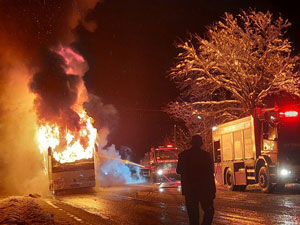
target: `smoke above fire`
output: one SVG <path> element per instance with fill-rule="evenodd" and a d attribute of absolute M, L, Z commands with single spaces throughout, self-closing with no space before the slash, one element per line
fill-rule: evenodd
<path fill-rule="evenodd" d="M 65 68 L 67 63 L 59 53 L 46 49 L 41 56 L 40 70 L 34 74 L 30 84 L 31 91 L 36 94 L 35 103 L 38 117 L 40 121 L 49 121 L 57 123 L 63 127 L 67 127 L 72 130 L 79 129 L 79 121 L 80 119 L 78 115 L 71 107 L 76 103 L 78 96 L 78 87 L 81 80 L 81 77 L 76 74 L 67 74 L 64 68 Z M 83 64 L 87 67 L 86 63 Z"/>

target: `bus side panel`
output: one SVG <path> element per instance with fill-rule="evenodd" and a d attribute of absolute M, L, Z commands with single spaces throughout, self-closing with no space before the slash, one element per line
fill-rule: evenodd
<path fill-rule="evenodd" d="M 66 171 L 62 172 L 52 173 L 52 177 L 53 189 L 54 191 L 58 190 L 78 188 L 89 187 L 94 187 L 95 185 L 95 173 L 94 169 L 84 170 L 79 169 L 81 170 Z"/>

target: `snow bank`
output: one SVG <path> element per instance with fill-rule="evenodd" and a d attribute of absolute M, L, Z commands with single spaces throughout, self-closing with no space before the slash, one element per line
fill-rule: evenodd
<path fill-rule="evenodd" d="M 29 197 L 15 196 L 0 200 L 0 224 L 20 224 L 24 225 L 31 224 L 54 224 L 54 218 L 49 215 L 50 214 L 45 213 L 39 205 L 36 199 Z"/>

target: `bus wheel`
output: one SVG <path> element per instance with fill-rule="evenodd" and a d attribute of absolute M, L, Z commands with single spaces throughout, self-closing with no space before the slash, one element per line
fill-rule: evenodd
<path fill-rule="evenodd" d="M 270 176 L 268 170 L 265 166 L 262 166 L 259 171 L 258 181 L 262 192 L 266 192 L 267 193 L 271 192 L 272 188 L 272 184 L 270 180 Z"/>
<path fill-rule="evenodd" d="M 233 174 L 230 168 L 228 168 L 225 175 L 225 178 L 227 189 L 231 191 L 235 190 L 235 187 L 233 178 Z"/>

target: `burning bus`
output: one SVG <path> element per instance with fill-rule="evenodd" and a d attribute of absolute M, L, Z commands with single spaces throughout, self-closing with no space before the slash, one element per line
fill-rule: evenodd
<path fill-rule="evenodd" d="M 39 141 L 41 150 L 45 155 L 45 150 L 47 147 L 47 157 L 44 162 L 47 166 L 47 171 L 49 178 L 49 189 L 54 192 L 61 190 L 89 187 L 95 187 L 95 172 L 94 153 L 98 150 L 95 143 L 97 131 L 91 124 L 91 118 L 84 113 L 81 113 L 81 129 L 78 131 L 73 131 L 62 129 L 54 125 L 50 126 L 41 126 L 39 132 Z M 59 133 L 61 129 L 62 133 Z"/>
<path fill-rule="evenodd" d="M 40 152 L 44 157 L 44 164 L 45 172 L 49 177 L 49 186 L 51 191 L 55 192 L 61 190 L 95 186 L 95 171 L 94 154 L 96 150 L 97 129 L 93 126 L 94 122 L 93 118 L 89 116 L 86 110 L 83 106 L 85 102 L 88 102 L 88 94 L 82 78 L 88 67 L 86 62 L 83 57 L 68 47 L 60 46 L 51 50 L 50 56 L 53 57 L 48 62 L 60 62 L 59 66 L 48 66 L 46 70 L 40 73 L 52 74 L 57 71 L 59 78 L 54 81 L 48 81 L 49 87 L 45 83 L 47 94 L 41 89 L 34 88 L 40 84 L 38 77 L 43 76 L 42 74 L 33 78 L 32 85 L 36 97 L 35 101 L 36 103 L 37 115 L 39 116 L 37 136 L 37 140 Z M 55 93 L 57 84 L 63 86 L 64 92 Z M 55 67 L 55 72 L 51 69 Z M 66 95 L 66 98 L 60 95 Z"/>

